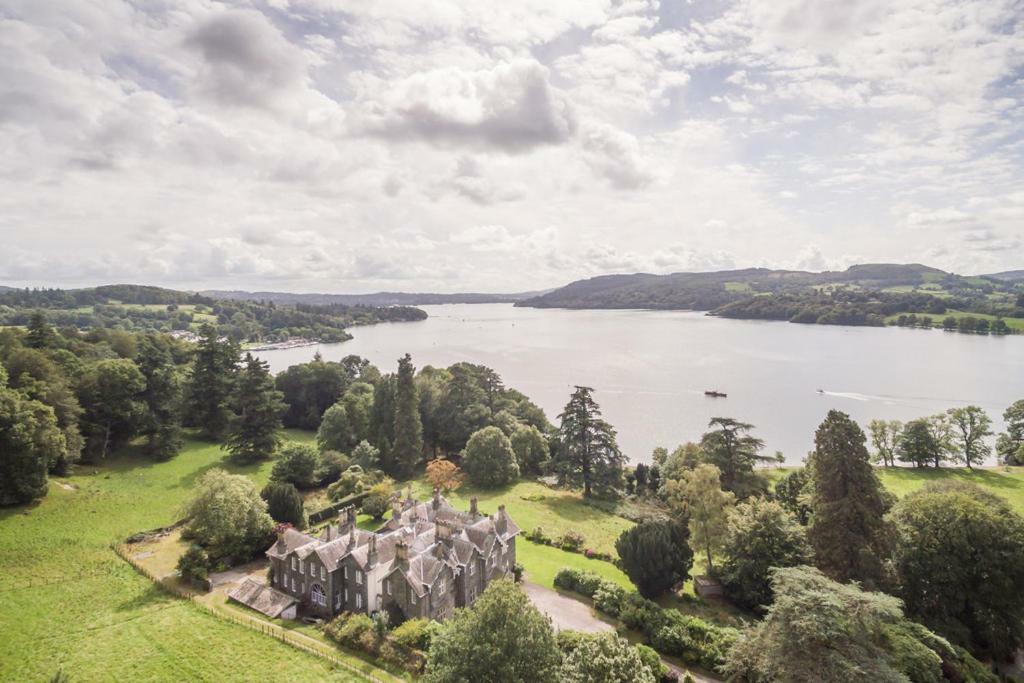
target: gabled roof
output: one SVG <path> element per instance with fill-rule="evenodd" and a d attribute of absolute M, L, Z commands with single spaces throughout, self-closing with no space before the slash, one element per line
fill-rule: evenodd
<path fill-rule="evenodd" d="M 292 552 L 304 546 L 317 542 L 317 539 L 292 528 L 288 528 L 279 536 L 277 541 L 265 552 L 269 556 L 282 559 Z"/>
<path fill-rule="evenodd" d="M 258 582 L 250 578 L 246 578 L 240 585 L 228 594 L 229 598 L 258 611 L 272 618 L 278 617 L 283 611 L 297 603 L 296 599 L 267 585 Z"/>

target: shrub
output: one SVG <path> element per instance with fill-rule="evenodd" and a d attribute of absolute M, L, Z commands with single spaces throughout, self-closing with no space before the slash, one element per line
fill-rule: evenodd
<path fill-rule="evenodd" d="M 521 583 L 523 578 L 524 568 L 522 564 L 517 562 L 513 565 L 512 570 L 514 581 L 517 583 Z"/>
<path fill-rule="evenodd" d="M 551 545 L 552 541 L 545 533 L 541 526 L 538 526 L 525 534 L 526 539 L 539 544 L 547 545 Z"/>
<path fill-rule="evenodd" d="M 555 544 L 562 549 L 572 552 L 580 552 L 585 542 L 585 537 L 577 531 L 569 530 L 557 539 Z"/>
<path fill-rule="evenodd" d="M 388 480 L 374 485 L 370 490 L 370 494 L 363 500 L 362 507 L 362 511 L 377 520 L 382 519 L 391 506 L 390 498 L 393 492 L 392 483 Z"/>
<path fill-rule="evenodd" d="M 271 473 L 271 480 L 290 483 L 299 489 L 305 489 L 312 488 L 316 483 L 316 469 L 320 460 L 317 450 L 311 445 L 293 442 L 285 444 L 276 455 L 276 460 Z"/>
<path fill-rule="evenodd" d="M 319 460 L 315 470 L 314 476 L 320 486 L 326 486 L 337 481 L 350 465 L 349 459 L 342 453 L 332 450 L 326 450 L 320 453 Z"/>
<path fill-rule="evenodd" d="M 626 597 L 626 591 L 620 586 L 611 582 L 605 581 L 599 587 L 594 594 L 593 598 L 596 609 L 602 613 L 614 617 L 618 617 Z"/>
<path fill-rule="evenodd" d="M 177 565 L 178 570 L 182 579 L 189 582 L 198 582 L 205 581 L 208 576 L 210 560 L 205 550 L 196 545 L 192 545 L 179 559 Z"/>
<path fill-rule="evenodd" d="M 426 619 L 416 618 L 406 621 L 392 631 L 391 637 L 400 645 L 404 647 L 425 651 L 429 648 L 430 640 L 433 634 L 432 622 Z"/>
<path fill-rule="evenodd" d="M 370 487 L 367 481 L 368 478 L 363 469 L 357 465 L 353 465 L 340 474 L 338 480 L 331 484 L 328 488 L 328 494 L 331 499 L 336 501 L 346 498 L 351 495 L 362 492 Z"/>
<path fill-rule="evenodd" d="M 664 680 L 669 672 L 668 667 L 662 662 L 661 658 L 655 650 L 646 645 L 639 644 L 635 646 L 642 661 L 655 675 L 660 680 Z"/>
<path fill-rule="evenodd" d="M 373 636 L 374 625 L 370 617 L 364 614 L 343 614 L 332 621 L 325 627 L 324 632 L 328 638 L 344 646 L 356 649 L 363 649 L 363 639 L 366 634 Z"/>
<path fill-rule="evenodd" d="M 305 528 L 306 523 L 302 498 L 293 484 L 284 482 L 270 481 L 261 492 L 261 498 L 267 502 L 267 511 L 275 522 L 287 523 L 299 529 Z"/>

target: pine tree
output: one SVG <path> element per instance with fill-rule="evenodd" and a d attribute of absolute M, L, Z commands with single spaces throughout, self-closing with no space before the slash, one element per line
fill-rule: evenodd
<path fill-rule="evenodd" d="M 183 445 L 180 413 L 181 389 L 176 369 L 170 351 L 163 338 L 151 335 L 141 338 L 137 358 L 137 364 L 146 381 L 146 387 L 140 397 L 147 407 L 140 433 L 146 437 L 145 451 L 156 460 L 168 460 L 176 455 Z"/>
<path fill-rule="evenodd" d="M 234 341 L 219 338 L 216 329 L 211 325 L 205 325 L 200 330 L 201 338 L 196 353 L 189 392 L 188 416 L 190 424 L 198 426 L 203 437 L 213 440 L 221 440 L 228 430 L 232 416 L 230 403 L 238 364 L 239 348 Z"/>
<path fill-rule="evenodd" d="M 767 482 L 753 471 L 755 464 L 773 461 L 770 456 L 760 455 L 764 442 L 760 439 L 749 435 L 754 426 L 731 418 L 713 417 L 708 424 L 713 429 L 703 435 L 700 445 L 705 461 L 718 467 L 721 473 L 722 488 L 736 494 L 738 498 L 743 499 L 766 492 Z"/>
<path fill-rule="evenodd" d="M 241 462 L 253 462 L 269 457 L 279 446 L 281 442 L 279 431 L 282 427 L 281 418 L 286 408 L 281 393 L 276 389 L 267 364 L 247 353 L 237 379 L 235 392 L 230 403 L 235 415 L 231 422 L 230 432 L 225 445 L 234 459 Z"/>
<path fill-rule="evenodd" d="M 373 406 L 370 414 L 369 441 L 378 450 L 381 464 L 387 462 L 395 436 L 394 432 L 395 420 L 396 379 L 394 374 L 388 374 L 383 376 L 374 388 Z"/>
<path fill-rule="evenodd" d="M 53 345 L 55 338 L 55 334 L 42 311 L 37 310 L 32 314 L 27 327 L 27 345 L 32 348 L 38 349 L 47 348 Z"/>
<path fill-rule="evenodd" d="M 842 582 L 857 580 L 872 590 L 882 584 L 884 560 L 888 554 L 890 537 L 889 528 L 883 520 L 888 504 L 881 485 L 871 465 L 863 431 L 847 414 L 832 409 L 815 434 L 815 449 L 808 461 L 813 491 L 811 498 L 812 522 L 809 531 L 809 538 L 815 551 L 818 566 L 833 579 Z"/>
<path fill-rule="evenodd" d="M 584 497 L 591 497 L 595 489 L 604 495 L 622 486 L 622 470 L 625 460 L 616 443 L 616 432 L 601 416 L 600 406 L 592 398 L 593 389 L 585 386 L 576 386 L 570 400 L 559 417 L 561 423 L 559 434 L 561 445 L 553 459 L 554 466 L 561 482 L 584 487 Z"/>
<path fill-rule="evenodd" d="M 388 461 L 392 467 L 388 473 L 400 479 L 405 479 L 412 475 L 423 454 L 422 426 L 419 410 L 419 402 L 414 381 L 415 369 L 410 355 L 406 354 L 399 362 L 396 387 L 394 429 L 394 441 Z"/>

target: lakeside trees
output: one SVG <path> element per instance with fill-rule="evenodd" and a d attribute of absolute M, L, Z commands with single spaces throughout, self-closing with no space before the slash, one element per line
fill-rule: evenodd
<path fill-rule="evenodd" d="M 600 408 L 592 396 L 593 389 L 583 386 L 576 386 L 568 404 L 559 416 L 560 424 L 559 433 L 560 447 L 553 458 L 553 466 L 561 482 L 583 487 L 584 497 L 590 498 L 596 491 L 599 495 L 604 495 L 621 487 L 624 458 L 616 442 L 616 432 L 601 416 Z"/>
<path fill-rule="evenodd" d="M 224 445 L 235 461 L 249 463 L 270 457 L 280 444 L 281 416 L 286 408 L 280 391 L 275 388 L 273 377 L 269 373 L 268 364 L 247 353 L 237 377 L 230 403 L 233 414 L 229 423 L 229 433 Z"/>
<path fill-rule="evenodd" d="M 1006 431 L 998 436 L 996 443 L 996 450 L 1001 461 L 1008 465 L 1024 465 L 1024 399 L 1014 402 L 1003 414 L 1003 418 L 1006 425 Z"/>
<path fill-rule="evenodd" d="M 723 488 L 734 493 L 738 498 L 742 499 L 766 491 L 766 485 L 763 479 L 754 473 L 754 465 L 772 461 L 771 457 L 760 455 L 764 441 L 749 434 L 754 426 L 731 418 L 713 417 L 708 424 L 710 430 L 701 437 L 700 447 L 703 453 L 702 460 L 718 468 L 721 474 L 721 483 Z"/>

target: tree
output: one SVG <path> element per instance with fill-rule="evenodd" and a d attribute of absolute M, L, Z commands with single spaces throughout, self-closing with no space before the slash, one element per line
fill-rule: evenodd
<path fill-rule="evenodd" d="M 191 545 L 181 556 L 176 565 L 180 576 L 184 581 L 194 583 L 205 581 L 208 577 L 210 562 L 209 557 L 205 550 L 201 547 L 196 545 Z"/>
<path fill-rule="evenodd" d="M 492 581 L 471 608 L 458 610 L 453 618 L 443 623 L 431 641 L 425 683 L 460 683 L 466 681 L 477 681 L 481 683 L 517 683 L 524 680 L 539 683 L 553 683 L 557 680 L 561 658 L 549 618 L 539 612 L 522 590 L 508 579 Z"/>
<path fill-rule="evenodd" d="M 271 480 L 263 489 L 260 494 L 262 499 L 267 502 L 267 512 L 275 522 L 288 523 L 299 529 L 305 528 L 306 522 L 302 498 L 294 485 L 286 482 Z"/>
<path fill-rule="evenodd" d="M 438 458 L 428 462 L 426 468 L 426 477 L 433 487 L 441 491 L 446 493 L 456 489 L 462 484 L 463 478 L 463 474 L 459 467 L 449 460 L 442 458 Z"/>
<path fill-rule="evenodd" d="M 391 498 L 394 492 L 391 480 L 387 479 L 371 486 L 368 496 L 363 499 L 361 507 L 363 513 L 367 514 L 376 520 L 381 520 L 391 507 Z"/>
<path fill-rule="evenodd" d="M 448 368 L 449 378 L 441 395 L 436 415 L 437 421 L 438 445 L 447 453 L 459 452 L 463 448 L 472 434 L 487 425 L 492 414 L 488 406 L 488 393 L 480 386 L 479 367 L 466 363 L 457 363 Z"/>
<path fill-rule="evenodd" d="M 681 478 L 684 472 L 688 471 L 707 461 L 700 445 L 691 441 L 678 446 L 665 458 L 661 467 L 662 481 Z"/>
<path fill-rule="evenodd" d="M 999 435 L 996 444 L 996 451 L 1001 461 L 1008 465 L 1024 465 L 1024 399 L 1014 402 L 1003 414 L 1003 419 L 1006 425 L 1006 432 Z"/>
<path fill-rule="evenodd" d="M 83 407 L 82 426 L 86 441 L 86 453 L 92 462 L 102 461 L 110 451 L 127 442 L 135 434 L 141 419 L 145 413 L 145 407 L 140 398 L 146 384 L 145 378 L 133 361 L 126 359 L 100 360 L 87 367 L 78 384 L 78 398 Z"/>
<path fill-rule="evenodd" d="M 386 455 L 383 468 L 385 472 L 400 479 L 406 479 L 412 475 L 423 456 L 422 424 L 420 418 L 418 399 L 414 379 L 415 371 L 410 354 L 406 354 L 398 361 L 399 365 L 396 382 L 394 440 L 391 451 Z"/>
<path fill-rule="evenodd" d="M 807 468 L 801 467 L 790 472 L 776 482 L 775 487 L 775 499 L 796 518 L 799 523 L 806 526 L 810 520 L 811 510 L 809 503 L 810 499 L 810 474 Z"/>
<path fill-rule="evenodd" d="M 462 453 L 462 468 L 474 485 L 490 488 L 504 486 L 516 480 L 519 475 L 519 468 L 509 439 L 499 428 L 491 426 L 479 430 L 472 435 Z"/>
<path fill-rule="evenodd" d="M 764 608 L 772 602 L 770 581 L 772 568 L 797 566 L 811 561 L 812 555 L 805 528 L 798 523 L 795 517 L 777 502 L 758 497 L 737 505 L 728 518 L 727 530 L 722 548 L 723 562 L 719 574 L 727 595 L 736 603 L 749 609 Z"/>
<path fill-rule="evenodd" d="M 615 633 L 587 633 L 573 639 L 573 646 L 564 655 L 558 674 L 558 681 L 565 683 L 656 683 L 658 677 L 643 660 L 637 648 Z"/>
<path fill-rule="evenodd" d="M 396 380 L 394 373 L 382 376 L 374 388 L 374 396 L 369 428 L 369 440 L 378 450 L 382 463 L 388 458 L 394 440 Z"/>
<path fill-rule="evenodd" d="M 888 503 L 876 474 L 870 463 L 863 430 L 844 413 L 832 409 L 815 433 L 815 449 L 807 461 L 813 484 L 811 499 L 812 518 L 808 536 L 815 551 L 817 566 L 836 581 L 860 580 L 870 589 L 883 583 L 883 559 L 888 556 L 889 530 L 883 519 Z"/>
<path fill-rule="evenodd" d="M 940 413 L 927 418 L 928 424 L 936 443 L 937 449 L 933 456 L 933 464 L 935 468 L 939 468 L 942 462 L 957 459 L 957 436 L 955 428 L 948 414 Z"/>
<path fill-rule="evenodd" d="M 207 324 L 200 328 L 201 337 L 196 350 L 191 379 L 188 389 L 187 415 L 189 423 L 199 427 L 202 437 L 213 440 L 221 440 L 228 431 L 232 421 L 231 400 L 239 356 L 239 349 L 236 343 L 227 338 L 220 338 L 215 327 Z"/>
<path fill-rule="evenodd" d="M 281 393 L 287 409 L 281 420 L 285 426 L 312 430 L 317 429 L 325 411 L 339 400 L 351 382 L 351 377 L 342 363 L 324 361 L 318 352 L 311 362 L 291 366 L 277 376 L 275 380 L 276 387 Z"/>
<path fill-rule="evenodd" d="M 549 449 L 547 440 L 538 428 L 532 425 L 519 425 L 511 434 L 510 440 L 521 473 L 538 475 L 543 473 L 543 469 L 549 457 Z"/>
<path fill-rule="evenodd" d="M 899 439 L 898 454 L 900 461 L 912 463 L 916 467 L 925 467 L 931 462 L 938 462 L 941 452 L 940 447 L 930 424 L 927 419 L 917 419 L 906 423 Z"/>
<path fill-rule="evenodd" d="M 181 386 L 171 352 L 164 338 L 148 334 L 140 340 L 137 356 L 137 365 L 145 380 L 145 387 L 140 397 L 145 409 L 140 432 L 146 439 L 145 451 L 150 457 L 161 461 L 168 460 L 175 456 L 183 445 L 181 430 Z"/>
<path fill-rule="evenodd" d="M 689 533 L 686 525 L 675 520 L 663 521 L 644 521 L 622 532 L 616 541 L 615 548 L 621 560 L 623 569 L 644 597 L 652 599 L 671 589 L 688 577 L 693 561 L 693 552 L 689 546 Z"/>
<path fill-rule="evenodd" d="M 271 480 L 289 483 L 299 489 L 308 489 L 313 487 L 318 483 L 316 473 L 320 458 L 318 452 L 312 445 L 295 442 L 288 442 L 283 445 L 277 453 L 275 462 L 271 472 Z"/>
<path fill-rule="evenodd" d="M 986 443 L 985 439 L 993 434 L 991 427 L 991 420 L 982 408 L 978 406 L 968 406 L 949 409 L 948 414 L 953 427 L 957 430 L 959 438 L 959 459 L 966 464 L 968 469 L 973 469 L 974 464 L 983 464 L 985 460 L 991 453 L 991 447 Z"/>
<path fill-rule="evenodd" d="M 357 465 L 364 470 L 376 469 L 379 465 L 379 450 L 363 439 L 352 452 L 351 457 L 352 464 Z"/>
<path fill-rule="evenodd" d="M 56 341 L 56 335 L 53 329 L 49 324 L 44 313 L 41 311 L 37 310 L 32 313 L 27 326 L 27 333 L 26 340 L 29 347 L 35 349 L 43 349 L 52 347 Z"/>
<path fill-rule="evenodd" d="M 908 615 L 970 650 L 997 658 L 1008 657 L 1024 643 L 1024 593 L 1019 589 L 1024 583 L 1024 519 L 1003 499 L 967 482 L 942 482 L 930 484 L 907 496 L 894 507 L 892 517 L 896 527 L 895 562 L 900 581 L 900 594 L 906 604 Z"/>
<path fill-rule="evenodd" d="M 40 402 L 27 398 L 19 392 L 6 387 L 6 378 L 0 365 L 0 505 L 5 506 L 26 503 L 46 495 L 47 489 L 47 472 L 51 463 L 64 456 L 66 449 L 65 437 L 59 428 L 53 409 Z"/>
<path fill-rule="evenodd" d="M 875 458 L 883 463 L 887 467 L 895 466 L 896 454 L 903 426 L 901 422 L 896 420 L 885 420 L 875 419 L 868 424 L 871 435 L 871 442 L 875 449 Z"/>
<path fill-rule="evenodd" d="M 735 501 L 735 495 L 721 488 L 720 472 L 714 465 L 702 464 L 691 470 L 685 471 L 680 479 L 668 480 L 664 486 L 669 505 L 675 511 L 677 518 L 688 520 L 691 546 L 705 552 L 707 571 L 710 575 L 714 573 L 713 555 L 721 546 L 727 526 L 728 514 Z"/>
<path fill-rule="evenodd" d="M 766 481 L 754 473 L 754 466 L 759 463 L 771 462 L 773 458 L 759 454 L 764 445 L 762 440 L 750 435 L 753 425 L 740 422 L 731 418 L 715 417 L 710 420 L 709 425 L 713 429 L 703 435 L 700 444 L 704 461 L 717 467 L 721 473 L 722 488 L 733 492 L 740 499 L 765 492 L 767 488 Z"/>
<path fill-rule="evenodd" d="M 194 496 L 185 508 L 186 525 L 184 536 L 195 541 L 204 548 L 214 561 L 223 560 L 228 562 L 249 560 L 269 545 L 273 522 L 267 511 L 267 504 L 260 496 L 254 484 L 246 476 L 229 474 L 222 469 L 211 469 L 199 480 Z"/>
<path fill-rule="evenodd" d="M 280 445 L 281 416 L 285 408 L 281 398 L 281 392 L 277 391 L 267 363 L 247 353 L 237 379 L 231 405 L 234 413 L 229 434 L 225 446 L 235 461 L 249 463 L 269 457 Z"/>
<path fill-rule="evenodd" d="M 318 446 L 323 450 L 335 450 L 347 453 L 360 442 L 368 438 L 370 419 L 373 408 L 373 387 L 367 383 L 358 382 L 351 385 L 339 401 L 327 409 L 320 422 L 317 437 Z"/>
<path fill-rule="evenodd" d="M 739 640 L 729 652 L 724 670 L 730 680 L 758 682 L 817 683 L 823 681 L 875 681 L 881 683 L 902 683 L 913 680 L 939 683 L 947 679 L 995 683 L 996 679 L 966 653 L 956 650 L 940 637 L 903 617 L 898 598 L 880 593 L 865 592 L 855 584 L 841 584 L 831 580 L 814 568 L 802 566 L 775 570 L 771 579 L 775 599 L 765 618 Z"/>
<path fill-rule="evenodd" d="M 577 386 L 559 418 L 561 424 L 559 431 L 560 447 L 553 464 L 561 482 L 575 486 L 582 485 L 585 499 L 591 497 L 595 490 L 602 495 L 612 494 L 622 486 L 622 470 L 625 460 L 617 445 L 615 430 L 602 418 L 599 406 L 592 398 L 593 389 L 583 386 Z"/>
<path fill-rule="evenodd" d="M 650 474 L 650 467 L 639 461 L 633 469 L 633 478 L 636 482 L 636 495 L 641 496 L 647 492 L 647 475 Z"/>

